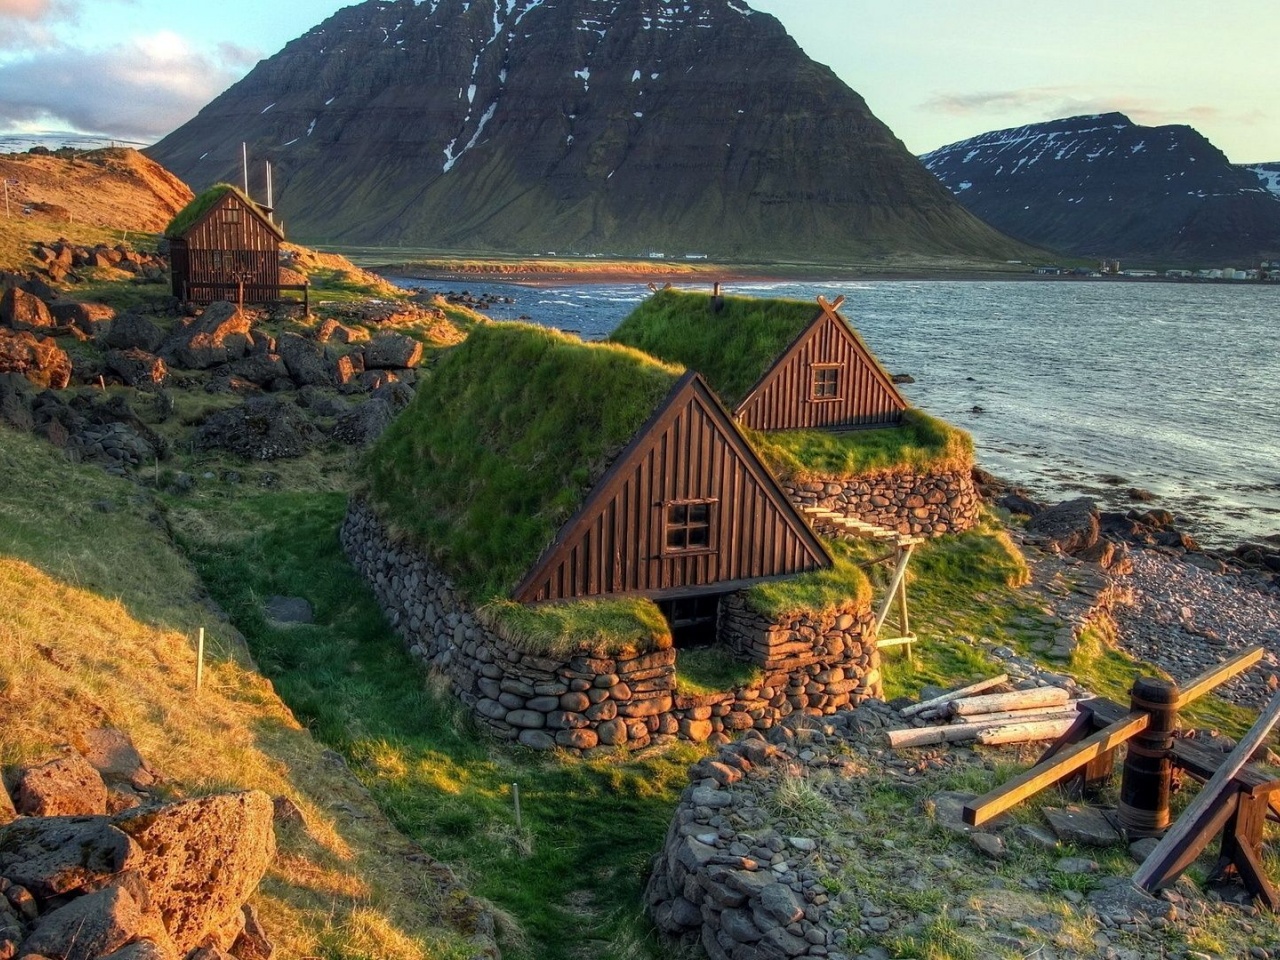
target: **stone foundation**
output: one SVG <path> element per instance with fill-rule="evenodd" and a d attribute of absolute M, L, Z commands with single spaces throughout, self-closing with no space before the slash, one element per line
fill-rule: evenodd
<path fill-rule="evenodd" d="M 638 747 L 671 740 L 726 742 L 734 731 L 769 728 L 793 713 L 826 715 L 881 695 L 879 656 L 873 640 L 863 641 L 875 619 L 869 609 L 849 607 L 820 620 L 806 615 L 776 624 L 755 613 L 740 594 L 727 594 L 720 603 L 719 639 L 735 656 L 762 669 L 761 682 L 750 687 L 707 696 L 686 696 L 676 690 L 676 650 L 668 649 L 627 656 L 597 656 L 584 652 L 565 658 L 551 658 L 521 651 L 478 618 L 450 581 L 413 547 L 393 542 L 371 508 L 353 498 L 339 536 L 349 560 L 371 586 L 384 613 L 417 659 L 446 676 L 455 694 L 472 710 L 478 722 L 499 737 L 536 749 L 591 750 L 598 747 Z"/>
<path fill-rule="evenodd" d="M 929 536 L 963 532 L 976 525 L 980 514 L 981 499 L 975 488 L 970 470 L 923 474 L 905 473 L 880 473 L 847 480 L 783 481 L 782 486 L 792 500 L 801 507 L 817 506 L 905 534 Z"/>

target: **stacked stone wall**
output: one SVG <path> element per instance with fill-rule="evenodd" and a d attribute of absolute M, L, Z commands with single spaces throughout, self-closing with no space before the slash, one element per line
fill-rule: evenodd
<path fill-rule="evenodd" d="M 906 534 L 932 536 L 966 531 L 976 525 L 980 513 L 981 499 L 975 487 L 969 470 L 921 474 L 911 473 L 881 473 L 845 480 L 784 481 L 782 485 L 790 498 L 800 507 L 820 507 Z"/>
<path fill-rule="evenodd" d="M 353 499 L 339 536 L 348 558 L 372 588 L 382 610 L 418 660 L 446 676 L 454 692 L 484 726 L 497 736 L 536 749 L 591 750 L 598 747 L 638 747 L 674 739 L 725 742 L 738 730 L 767 729 L 793 713 L 828 714 L 881 695 L 879 658 L 869 629 L 874 619 L 869 609 L 849 607 L 822 619 L 801 615 L 777 624 L 757 615 L 738 593 L 721 599 L 719 640 L 736 656 L 761 668 L 761 680 L 743 689 L 705 696 L 685 696 L 676 690 L 676 649 L 667 649 L 629 655 L 601 656 L 585 653 L 553 658 L 523 651 L 480 620 L 452 584 L 417 549 L 393 541 L 368 504 Z"/>

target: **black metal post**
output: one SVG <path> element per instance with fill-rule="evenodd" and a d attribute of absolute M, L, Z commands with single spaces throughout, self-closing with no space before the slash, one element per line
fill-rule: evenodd
<path fill-rule="evenodd" d="M 1179 689 L 1174 682 L 1144 676 L 1136 681 L 1131 692 L 1131 710 L 1147 712 L 1151 719 L 1147 729 L 1129 741 L 1122 776 L 1118 818 L 1130 837 L 1160 836 L 1171 823 L 1169 800 L 1172 775 L 1172 738 L 1177 724 Z"/>

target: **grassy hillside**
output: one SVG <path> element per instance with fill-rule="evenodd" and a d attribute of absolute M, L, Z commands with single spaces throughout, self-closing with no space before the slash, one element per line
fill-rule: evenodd
<path fill-rule="evenodd" d="M 392 829 L 345 767 L 332 762 L 251 663 L 238 633 L 207 604 L 201 581 L 172 544 L 148 496 L 131 483 L 111 478 L 98 469 L 73 467 L 49 445 L 0 427 L 0 468 L 15 481 L 0 488 L 0 712 L 0 762 L 6 767 L 43 758 L 57 743 L 76 742 L 82 731 L 107 724 L 125 730 L 166 779 L 165 790 L 174 795 L 197 795 L 218 790 L 255 788 L 291 798 L 303 811 L 307 827 L 282 830 L 279 855 L 255 899 L 281 956 L 352 960 L 376 956 L 404 960 L 471 957 L 474 951 L 447 921 L 465 920 L 466 904 L 444 886 L 433 865 L 413 861 L 414 847 Z M 194 631 L 203 624 L 208 629 L 208 659 L 203 690 L 195 692 Z"/>

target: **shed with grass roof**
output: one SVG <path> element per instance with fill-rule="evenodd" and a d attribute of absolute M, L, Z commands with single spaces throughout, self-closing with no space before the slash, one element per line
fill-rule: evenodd
<path fill-rule="evenodd" d="M 196 197 L 174 217 L 164 232 L 170 249 L 173 294 L 181 300 L 204 304 L 220 300 L 235 300 L 242 295 L 244 302 L 262 303 L 277 300 L 282 289 L 279 260 L 283 232 L 256 203 L 237 188 L 228 184 L 217 184 Z"/>
<path fill-rule="evenodd" d="M 908 405 L 870 349 L 838 310 L 843 298 L 832 303 L 819 296 L 816 304 L 792 300 L 717 296 L 663 289 L 641 304 L 610 336 L 611 342 L 628 345 L 701 373 L 745 426 L 762 431 L 892 426 L 899 423 Z"/>
<path fill-rule="evenodd" d="M 415 652 L 448 674 L 456 691 L 495 731 L 534 746 L 593 747 L 676 733 L 702 740 L 717 730 L 703 701 L 681 700 L 675 677 L 677 650 L 715 648 L 754 671 L 747 686 L 760 714 L 734 723 L 766 726 L 795 708 L 829 712 L 879 689 L 874 644 L 859 639 L 870 617 L 868 583 L 857 566 L 833 557 L 799 513 L 702 377 L 620 345 L 592 344 L 546 328 L 520 324 L 482 324 L 424 375 L 413 402 L 390 426 L 362 463 L 363 480 L 342 530 L 343 545 Z M 716 701 L 728 715 L 735 695 L 725 691 Z"/>

